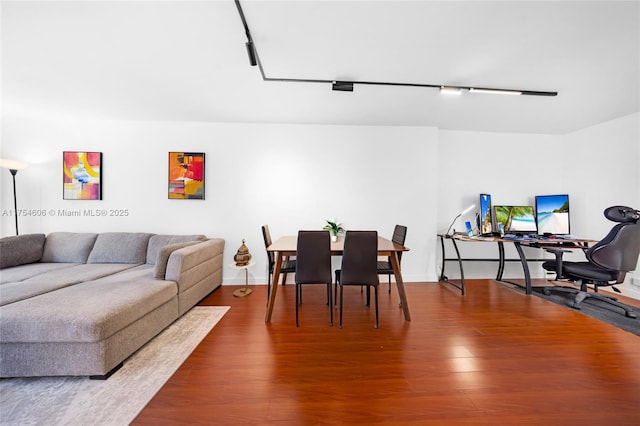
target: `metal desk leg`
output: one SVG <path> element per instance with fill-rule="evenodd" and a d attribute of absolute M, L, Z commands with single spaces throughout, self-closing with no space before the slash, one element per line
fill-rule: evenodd
<path fill-rule="evenodd" d="M 497 275 L 496 280 L 501 281 L 503 276 L 504 268 L 505 264 L 504 243 L 501 241 L 498 242 L 499 256 L 499 263 Z"/>
<path fill-rule="evenodd" d="M 442 252 L 442 265 L 440 274 L 439 281 L 448 283 L 461 290 L 461 295 L 464 296 L 465 295 L 464 274 L 460 253 L 456 243 L 455 239 L 445 236 L 439 236 L 441 244 Z M 446 253 L 444 241 L 444 238 L 451 239 L 453 245 L 456 252 L 459 267 L 460 271 L 460 286 L 450 280 L 445 274 L 445 269 Z"/>
<path fill-rule="evenodd" d="M 520 259 L 522 265 L 525 278 L 525 293 L 529 296 L 532 292 L 532 287 L 530 273 L 526 257 L 523 250 L 521 244 L 515 240 L 514 245 L 519 255 Z"/>
<path fill-rule="evenodd" d="M 439 236 L 440 241 L 441 245 L 442 254 L 441 271 L 439 279 L 439 281 L 446 281 L 447 277 L 445 276 L 446 254 L 444 240 L 445 239 L 443 236 Z"/>
<path fill-rule="evenodd" d="M 460 279 L 461 285 L 460 289 L 461 291 L 461 295 L 464 295 L 465 293 L 464 275 L 463 266 L 459 250 L 456 243 L 455 239 L 451 239 L 457 256 L 460 272 Z"/>

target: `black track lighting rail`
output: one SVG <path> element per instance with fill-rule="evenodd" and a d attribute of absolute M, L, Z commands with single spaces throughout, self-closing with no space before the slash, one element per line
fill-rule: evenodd
<path fill-rule="evenodd" d="M 331 84 L 334 91 L 353 91 L 355 85 L 401 86 L 406 87 L 434 88 L 442 90 L 444 89 L 453 92 L 471 92 L 501 94 L 523 95 L 534 96 L 545 96 L 550 97 L 557 96 L 558 92 L 554 91 L 540 91 L 483 87 L 473 86 L 462 86 L 442 84 L 408 83 L 373 81 L 346 80 L 307 79 L 301 78 L 276 78 L 266 76 L 241 5 L 239 0 L 234 0 L 244 27 L 247 39 L 246 46 L 251 66 L 258 66 L 263 80 L 275 82 L 316 83 Z"/>

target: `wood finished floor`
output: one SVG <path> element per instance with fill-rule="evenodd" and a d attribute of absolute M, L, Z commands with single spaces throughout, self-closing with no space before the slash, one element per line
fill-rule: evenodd
<path fill-rule="evenodd" d="M 345 288 L 344 329 L 339 329 L 335 309 L 335 326 L 329 327 L 324 286 L 304 286 L 304 303 L 300 309 L 301 328 L 295 328 L 294 285 L 280 286 L 271 324 L 264 324 L 266 286 L 255 286 L 252 294 L 242 299 L 231 296 L 237 286 L 224 286 L 205 298 L 202 305 L 228 305 L 232 308 L 140 414 L 132 425 L 264 425 L 325 425 L 348 424 L 387 425 L 413 424 L 552 425 L 640 425 L 640 337 L 490 280 L 469 280 L 464 298 L 450 285 L 431 283 L 409 283 L 406 288 L 413 321 L 404 322 L 395 287 L 389 296 L 386 283 L 380 287 L 380 329 L 374 329 L 374 308 L 365 308 L 359 288 Z"/>

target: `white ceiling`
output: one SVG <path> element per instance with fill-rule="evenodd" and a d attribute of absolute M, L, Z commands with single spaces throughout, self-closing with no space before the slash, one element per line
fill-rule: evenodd
<path fill-rule="evenodd" d="M 1 76 L 2 114 L 37 114 L 139 120 L 223 122 L 261 122 L 421 126 L 465 130 L 562 134 L 639 111 L 640 87 L 640 3 L 636 1 L 490 1 L 241 1 L 266 76 L 272 78 L 373 81 L 495 87 L 559 92 L 558 97 L 508 96 L 468 93 L 459 97 L 442 96 L 437 89 L 356 85 L 354 92 L 333 92 L 330 85 L 263 81 L 258 67 L 250 67 L 244 44 L 247 39 L 234 1 L 1 1 Z"/>

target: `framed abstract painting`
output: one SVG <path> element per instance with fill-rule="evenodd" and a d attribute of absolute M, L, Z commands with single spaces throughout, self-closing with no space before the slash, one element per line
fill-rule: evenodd
<path fill-rule="evenodd" d="M 102 200 L 102 152 L 71 151 L 63 151 L 63 200 Z"/>
<path fill-rule="evenodd" d="M 183 152 L 169 152 L 168 199 L 190 199 L 205 200 L 205 179 L 204 175 L 205 157 L 205 153 Z"/>

